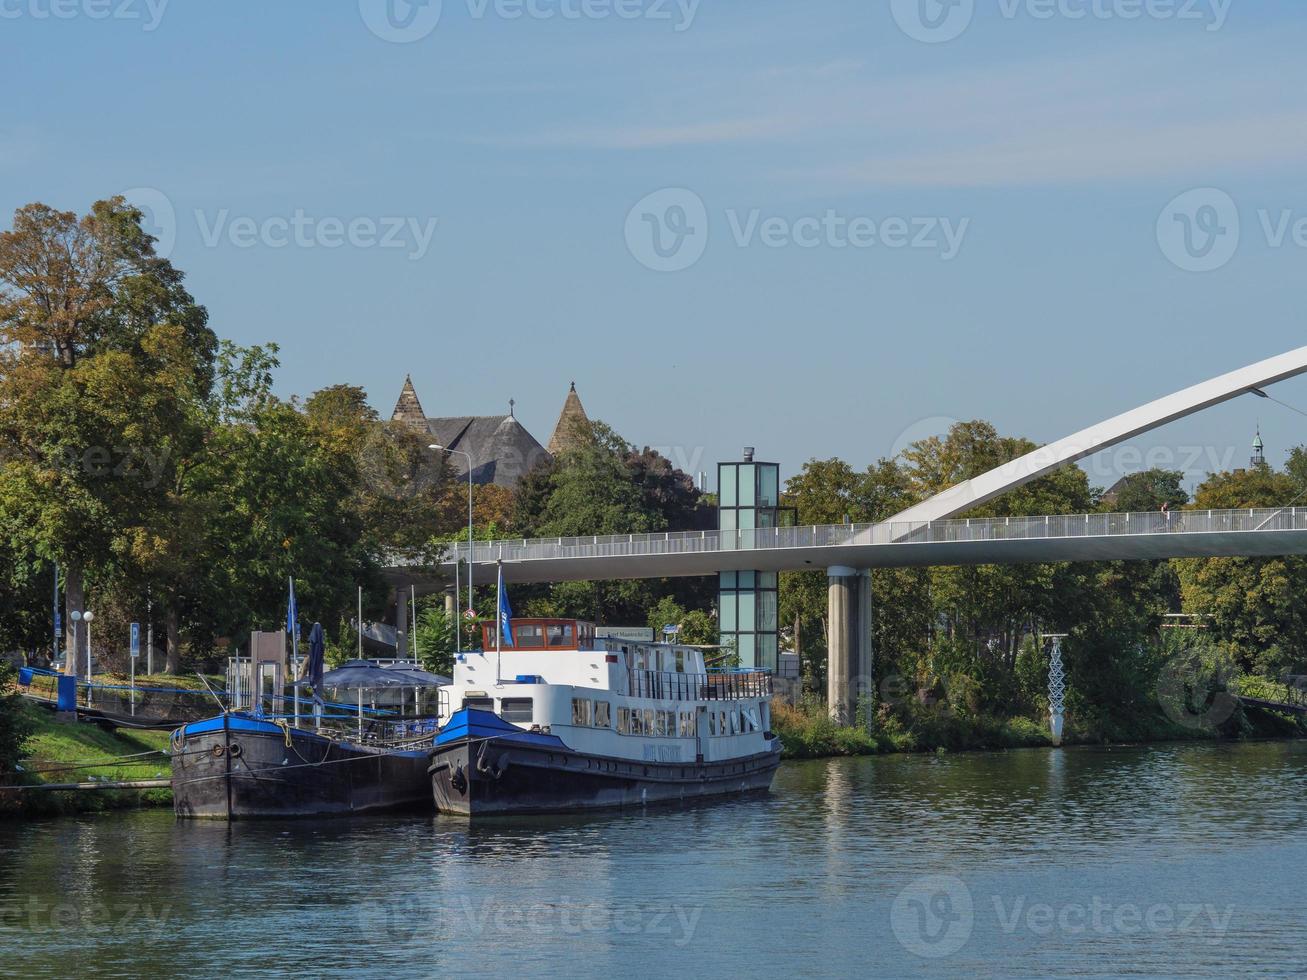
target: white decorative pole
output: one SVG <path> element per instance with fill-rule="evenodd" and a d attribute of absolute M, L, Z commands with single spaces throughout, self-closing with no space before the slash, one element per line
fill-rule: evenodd
<path fill-rule="evenodd" d="M 1053 743 L 1056 747 L 1061 745 L 1064 725 L 1065 677 L 1062 661 L 1061 643 L 1067 634 L 1052 634 L 1045 637 L 1052 641 L 1049 672 L 1049 695 L 1050 727 Z"/>

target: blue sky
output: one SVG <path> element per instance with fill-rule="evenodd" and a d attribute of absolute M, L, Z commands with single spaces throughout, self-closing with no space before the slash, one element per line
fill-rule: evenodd
<path fill-rule="evenodd" d="M 38 200 L 83 212 L 93 199 L 128 190 L 150 209 L 218 333 L 242 343 L 279 342 L 284 362 L 278 388 L 289 396 L 340 381 L 360 384 L 387 414 L 410 371 L 428 414 L 502 413 L 512 397 L 524 424 L 545 441 L 573 378 L 590 413 L 695 471 L 750 445 L 792 474 L 806 458 L 839 455 L 861 466 L 959 418 L 989 418 L 1004 432 L 1047 441 L 1190 383 L 1307 343 L 1300 289 L 1307 258 L 1307 117 L 1307 10 L 1288 0 L 991 0 L 789 3 L 756 0 L 451 0 L 411 8 L 401 0 L 211 4 L 180 0 L 0 0 L 0 72 L 8 94 L 0 121 L 0 209 Z M 1258 420 L 1274 462 L 1307 437 L 1307 419 L 1271 403 L 1244 397 L 1087 463 L 1096 484 L 1151 462 L 1199 472 L 1244 462 Z M 1307 381 L 1293 381 L 1274 393 L 1307 410 Z"/>

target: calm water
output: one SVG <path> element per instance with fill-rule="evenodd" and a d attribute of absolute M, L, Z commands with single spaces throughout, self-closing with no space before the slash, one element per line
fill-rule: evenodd
<path fill-rule="evenodd" d="M 1307 974 L 1307 744 L 1276 744 L 1023 752 L 785 764 L 769 798 L 701 808 L 576 819 L 534 819 L 471 827 L 455 819 L 410 817 L 303 824 L 185 824 L 157 811 L 0 827 L 0 973 L 12 976 L 243 976 L 298 971 L 317 976 L 486 975 L 724 978 L 739 976 L 1203 976 Z"/>

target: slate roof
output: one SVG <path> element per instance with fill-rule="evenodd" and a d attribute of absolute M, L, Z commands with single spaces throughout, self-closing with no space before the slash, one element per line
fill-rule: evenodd
<path fill-rule="evenodd" d="M 548 453 L 512 414 L 496 416 L 426 417 L 410 378 L 406 379 L 391 419 L 427 435 L 431 442 L 460 452 L 449 454 L 449 464 L 459 479 L 466 479 L 468 459 L 460 453 L 471 454 L 473 482 L 482 485 L 493 484 L 511 488 L 539 461 L 550 458 Z"/>
<path fill-rule="evenodd" d="M 493 416 L 427 418 L 427 427 L 435 442 L 447 448 L 469 453 L 472 458 L 473 483 L 478 484 L 494 484 L 511 488 L 538 462 L 549 458 L 549 454 L 527 430 L 511 415 Z M 466 478 L 468 458 L 453 452 L 450 456 L 451 466 L 460 478 Z"/>

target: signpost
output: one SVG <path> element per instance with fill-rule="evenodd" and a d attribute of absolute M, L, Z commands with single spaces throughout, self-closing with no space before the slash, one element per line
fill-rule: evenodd
<path fill-rule="evenodd" d="M 133 621 L 130 625 L 130 675 L 131 679 L 130 702 L 131 706 L 130 713 L 134 718 L 135 712 L 136 695 L 135 688 L 135 678 L 136 664 L 140 654 L 140 624 Z"/>

